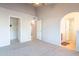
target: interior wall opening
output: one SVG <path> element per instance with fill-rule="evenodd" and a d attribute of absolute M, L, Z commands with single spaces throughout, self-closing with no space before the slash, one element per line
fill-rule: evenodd
<path fill-rule="evenodd" d="M 32 41 L 35 41 L 37 38 L 37 21 L 36 20 L 32 20 L 31 23 L 31 37 Z"/>
<path fill-rule="evenodd" d="M 10 17 L 10 43 L 11 45 L 14 44 L 20 43 L 19 38 L 19 18 L 14 17 Z"/>
<path fill-rule="evenodd" d="M 60 24 L 61 30 L 60 28 L 61 32 L 61 46 L 71 50 L 75 50 L 76 48 L 76 32 L 79 31 L 78 27 L 79 28 L 78 24 L 79 26 L 79 12 L 73 12 L 71 13 L 67 13 L 69 14 L 65 15 L 61 21 L 61 26 Z"/>
<path fill-rule="evenodd" d="M 41 22 L 43 21 L 35 19 L 31 21 L 31 37 L 32 41 L 41 40 Z"/>

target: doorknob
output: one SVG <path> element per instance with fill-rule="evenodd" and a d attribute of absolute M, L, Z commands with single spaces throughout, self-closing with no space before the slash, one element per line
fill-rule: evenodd
<path fill-rule="evenodd" d="M 11 23 L 10 26 L 11 27 L 12 27 Z"/>

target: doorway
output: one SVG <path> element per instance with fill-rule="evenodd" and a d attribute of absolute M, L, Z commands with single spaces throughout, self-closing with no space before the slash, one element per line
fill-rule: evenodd
<path fill-rule="evenodd" d="M 31 23 L 31 37 L 32 41 L 36 41 L 37 37 L 37 21 L 36 20 L 32 20 Z"/>
<path fill-rule="evenodd" d="M 61 46 L 68 49 L 72 50 L 76 50 L 76 32 L 79 31 L 78 27 L 79 23 L 79 18 L 78 20 L 79 16 L 79 13 L 77 12 L 73 12 L 71 13 L 67 13 L 69 14 L 65 15 L 61 21 L 61 26 L 60 24 L 61 28 L 60 31 L 61 29 Z"/>
<path fill-rule="evenodd" d="M 11 17 L 10 18 L 10 44 L 13 45 L 11 44 L 15 44 L 19 43 L 19 18 Z"/>

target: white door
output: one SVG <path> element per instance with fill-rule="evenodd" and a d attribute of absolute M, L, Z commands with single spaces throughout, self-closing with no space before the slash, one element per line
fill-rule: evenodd
<path fill-rule="evenodd" d="M 11 16 L 10 21 L 10 39 L 13 40 L 18 39 L 18 20 L 16 18 L 12 18 Z"/>

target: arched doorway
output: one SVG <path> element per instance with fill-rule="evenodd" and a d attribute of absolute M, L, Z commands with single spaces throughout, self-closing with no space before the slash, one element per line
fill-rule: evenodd
<path fill-rule="evenodd" d="M 79 22 L 79 12 L 72 12 L 67 14 L 62 18 L 60 28 L 61 26 L 60 30 L 61 34 L 61 46 L 71 50 L 75 50 L 76 48 L 76 33 L 79 29 L 78 30 L 79 26 L 78 28 Z"/>

